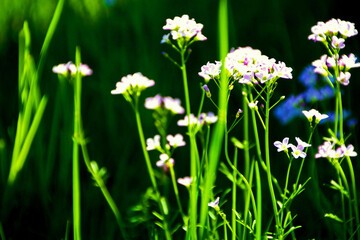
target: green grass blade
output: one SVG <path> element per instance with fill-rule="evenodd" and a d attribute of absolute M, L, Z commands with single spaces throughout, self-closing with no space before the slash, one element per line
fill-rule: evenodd
<path fill-rule="evenodd" d="M 58 23 L 62 12 L 65 0 L 59 0 L 59 1 L 56 7 L 53 17 L 51 21 L 47 32 L 41 49 L 39 63 L 38 62 L 37 75 L 40 80 L 47 53 L 50 43 L 52 39 Z"/>
<path fill-rule="evenodd" d="M 22 147 L 17 158 L 13 160 L 11 166 L 8 180 L 9 184 L 12 184 L 14 180 L 15 180 L 18 173 L 22 168 L 24 164 L 35 136 L 43 115 L 47 102 L 47 97 L 44 96 L 41 100 L 39 107 L 36 112 L 30 128 L 28 134 L 27 134 Z"/>
<path fill-rule="evenodd" d="M 217 169 L 221 151 L 225 130 L 227 114 L 227 103 L 228 83 L 226 74 L 224 66 L 224 61 L 226 56 L 228 52 L 228 17 L 227 0 L 220 0 L 219 5 L 218 33 L 219 41 L 219 52 L 221 61 L 223 61 L 221 75 L 220 83 L 219 100 L 218 122 L 215 126 L 214 133 L 211 140 L 209 154 L 209 166 L 205 177 L 205 181 L 204 192 L 201 200 L 200 213 L 200 224 L 199 239 L 203 239 L 204 233 L 203 233 L 208 210 L 208 205 L 211 194 L 212 189 L 215 182 L 216 178 Z"/>

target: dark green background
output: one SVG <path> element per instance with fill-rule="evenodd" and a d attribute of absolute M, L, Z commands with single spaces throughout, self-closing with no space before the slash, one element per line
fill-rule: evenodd
<path fill-rule="evenodd" d="M 54 121 L 54 102 L 59 80 L 51 70 L 54 65 L 75 60 L 75 46 L 81 46 L 82 61 L 93 69 L 93 75 L 83 79 L 82 113 L 91 158 L 108 169 L 109 175 L 107 185 L 122 213 L 126 216 L 130 207 L 138 203 L 141 195 L 150 184 L 140 147 L 132 109 L 121 96 L 114 96 L 109 93 L 124 75 L 140 72 L 156 82 L 155 86 L 144 92 L 142 98 L 159 94 L 184 99 L 180 71 L 162 56 L 162 50 L 176 56 L 168 47 L 160 44 L 166 19 L 187 14 L 204 25 L 203 34 L 209 39 L 204 42 L 195 43 L 188 64 L 188 71 L 192 108 L 196 110 L 201 95 L 200 86 L 202 79 L 197 75 L 202 65 L 218 60 L 217 31 L 217 1 L 211 0 L 179 1 L 117 0 L 110 6 L 99 0 L 67 0 L 59 24 L 51 44 L 40 83 L 42 92 L 48 96 L 49 100 L 42 124 L 27 161 L 14 187 L 10 200 L 1 200 L 1 220 L 7 239 L 62 239 L 65 234 L 66 222 L 72 218 L 71 198 L 72 94 L 70 85 L 67 90 L 68 98 L 62 105 L 64 113 L 60 119 L 53 158 L 54 165 L 50 170 L 49 180 L 45 184 L 40 176 L 48 156 L 51 125 Z M 322 0 L 318 1 L 309 0 L 297 1 L 277 0 L 267 1 L 263 0 L 239 1 L 229 1 L 229 30 L 231 47 L 248 46 L 259 49 L 266 55 L 283 62 L 294 69 L 292 80 L 280 79 L 276 97 L 304 91 L 297 78 L 304 67 L 326 52 L 321 44 L 307 40 L 311 28 L 316 22 L 337 18 L 353 22 L 359 27 L 360 23 L 356 4 L 345 1 Z M 36 62 L 57 1 L 39 0 L 30 1 L 22 0 L 1 0 L 0 5 L 0 137 L 6 144 L 0 159 L 10 165 L 14 134 L 18 112 L 17 68 L 18 54 L 18 34 L 25 20 L 29 22 L 32 39 L 32 53 Z M 336 239 L 337 225 L 321 217 L 324 213 L 339 206 L 336 193 L 324 186 L 334 175 L 332 167 L 323 159 L 317 161 L 320 193 L 312 184 L 294 205 L 294 211 L 299 215 L 295 223 L 304 226 L 296 232 L 300 239 Z M 81 162 L 82 194 L 82 233 L 84 239 L 118 239 L 120 235 L 114 218 L 99 190 L 93 186 L 89 174 Z M 274 117 L 272 121 L 271 140 L 275 141 L 289 135 L 293 142 L 295 135 L 307 140 L 305 119 L 297 120 L 286 126 L 281 126 Z M 350 84 L 345 90 L 344 106 L 353 111 L 353 117 L 359 118 L 359 70 L 354 68 Z M 186 149 L 178 149 L 176 167 L 177 176 L 181 177 L 189 174 Z M 150 111 L 141 108 L 146 138 L 155 134 Z M 274 164 L 273 171 L 281 183 L 287 167 L 285 159 L 273 157 Z M 359 55 L 359 35 L 347 40 L 344 52 Z M 229 107 L 229 115 L 234 116 L 241 103 L 241 94 L 235 92 Z M 145 227 L 133 227 L 133 234 L 140 239 L 148 239 Z M 326 132 L 323 125 L 315 136 L 316 146 L 320 144 L 321 138 Z M 219 174 L 218 189 L 224 189 L 230 185 Z M 175 126 L 176 118 L 169 133 L 184 133 L 184 129 Z M 0 194 L 0 199 L 6 184 L 2 175 Z M 241 139 L 241 129 L 234 130 L 234 135 Z M 350 141 L 357 144 L 356 129 Z M 216 111 L 207 101 L 205 110 Z M 309 175 L 309 170 L 305 165 L 304 175 Z M 359 173 L 359 164 L 354 161 L 355 168 Z M 151 153 L 154 162 L 158 154 Z M 270 210 L 265 210 L 265 214 L 270 214 Z"/>

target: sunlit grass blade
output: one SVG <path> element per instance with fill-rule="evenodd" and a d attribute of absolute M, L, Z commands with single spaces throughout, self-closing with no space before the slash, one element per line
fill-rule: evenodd
<path fill-rule="evenodd" d="M 39 62 L 38 65 L 37 72 L 38 78 L 41 78 L 42 72 L 46 58 L 47 53 L 50 43 L 52 39 L 58 23 L 62 12 L 65 0 L 59 0 L 54 13 L 48 29 L 45 38 L 41 49 Z"/>
<path fill-rule="evenodd" d="M 218 27 L 219 47 L 219 52 L 221 61 L 223 62 L 221 72 L 220 81 L 219 100 L 218 121 L 213 132 L 213 135 L 211 139 L 209 153 L 209 165 L 206 171 L 204 184 L 203 189 L 203 193 L 201 201 L 200 212 L 200 220 L 199 239 L 202 239 L 204 235 L 204 228 L 208 210 L 208 205 L 213 185 L 215 182 L 218 164 L 222 147 L 223 139 L 226 128 L 225 129 L 227 118 L 227 102 L 228 86 L 227 77 L 224 65 L 225 58 L 228 52 L 228 11 L 227 0 L 220 0 L 219 5 Z"/>
<path fill-rule="evenodd" d="M 28 133 L 27 134 L 22 147 L 17 158 L 13 159 L 12 162 L 10 170 L 8 182 L 12 184 L 14 180 L 15 180 L 18 173 L 22 168 L 24 164 L 35 136 L 43 115 L 47 102 L 47 97 L 44 96 L 41 100 L 39 107 L 36 113 L 35 114 L 34 118 Z"/>

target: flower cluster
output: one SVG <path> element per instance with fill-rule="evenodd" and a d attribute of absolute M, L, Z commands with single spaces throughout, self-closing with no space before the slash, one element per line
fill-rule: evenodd
<path fill-rule="evenodd" d="M 360 63 L 356 61 L 358 60 L 357 59 L 354 54 L 349 54 L 348 56 L 346 55 L 342 55 L 340 59 L 336 60 L 337 56 L 335 55 L 332 56 L 322 55 L 320 59 L 315 61 L 311 64 L 315 67 L 314 72 L 319 74 L 325 76 L 325 77 L 332 73 L 328 72 L 331 68 L 334 72 L 337 67 L 340 72 L 339 71 L 339 75 L 336 79 L 338 82 L 345 86 L 349 85 L 349 80 L 351 75 L 349 71 L 352 68 L 360 67 Z"/>
<path fill-rule="evenodd" d="M 305 158 L 306 156 L 306 152 L 304 152 L 305 147 L 310 147 L 311 145 L 307 143 L 302 141 L 300 138 L 296 137 L 295 140 L 297 141 L 297 145 L 296 146 L 290 143 L 289 145 L 289 138 L 287 137 L 285 138 L 284 138 L 282 142 L 278 141 L 276 141 L 274 142 L 274 146 L 278 148 L 277 150 L 278 152 L 285 151 L 286 153 L 288 152 L 288 148 L 291 148 L 293 157 L 297 159 L 298 157 Z"/>
<path fill-rule="evenodd" d="M 75 76 L 79 71 L 82 76 L 87 76 L 91 75 L 93 71 L 90 69 L 88 65 L 84 64 L 80 64 L 78 68 L 77 68 L 75 64 L 71 62 L 69 62 L 65 64 L 60 64 L 56 66 L 53 67 L 52 70 L 54 73 L 62 75 L 66 77 L 70 75 L 71 76 Z"/>
<path fill-rule="evenodd" d="M 352 36 L 357 35 L 358 32 L 355 28 L 354 23 L 349 22 L 338 19 L 331 19 L 325 23 L 323 22 L 319 22 L 311 28 L 312 34 L 307 38 L 310 40 L 318 41 L 323 43 L 329 51 L 330 56 L 324 55 L 318 60 L 317 60 L 312 63 L 315 68 L 314 72 L 322 75 L 327 77 L 328 75 L 332 76 L 329 70 L 332 69 L 334 72 L 336 81 L 345 86 L 349 85 L 349 80 L 351 75 L 348 71 L 352 68 L 359 67 L 360 64 L 355 62 L 357 59 L 354 54 L 342 55 L 339 59 L 339 51 L 345 47 L 345 39 Z"/>
<path fill-rule="evenodd" d="M 147 98 L 145 101 L 145 107 L 148 109 L 155 109 L 153 110 L 161 109 L 165 109 L 169 111 L 174 114 L 183 114 L 184 112 L 184 108 L 180 105 L 181 103 L 180 99 L 174 99 L 171 97 L 161 97 L 161 95 L 157 94 L 156 96 Z"/>
<path fill-rule="evenodd" d="M 355 28 L 355 24 L 350 22 L 337 19 L 331 19 L 325 23 L 321 21 L 318 22 L 317 25 L 313 26 L 311 29 L 312 34 L 307 39 L 321 42 L 325 42 L 329 41 L 333 48 L 342 48 L 344 44 L 344 40 L 348 37 L 353 37 L 351 36 L 357 35 L 358 31 Z"/>
<path fill-rule="evenodd" d="M 154 138 L 148 138 L 146 141 L 146 149 L 147 151 L 156 150 L 160 152 L 160 158 L 156 163 L 157 167 L 162 167 L 166 172 L 169 168 L 169 167 L 174 165 L 174 159 L 172 158 L 171 157 L 173 150 L 179 147 L 185 146 L 186 144 L 181 134 L 176 134 L 175 136 L 171 135 L 167 135 L 166 140 L 167 138 L 167 142 L 163 147 L 160 141 L 161 139 L 160 135 L 155 135 Z"/>
<path fill-rule="evenodd" d="M 177 42 L 183 45 L 184 41 L 188 43 L 188 42 L 197 41 L 203 41 L 208 39 L 201 33 L 203 26 L 203 25 L 199 23 L 195 23 L 197 22 L 193 19 L 190 19 L 188 15 L 186 15 L 186 14 L 181 17 L 176 17 L 173 19 L 167 19 L 166 21 L 166 25 L 162 27 L 165 30 L 170 30 L 170 33 L 163 36 L 161 43 L 171 43 L 170 39 L 170 35 L 173 40 L 179 41 Z"/>
<path fill-rule="evenodd" d="M 191 128 L 197 131 L 201 129 L 203 125 L 215 123 L 218 119 L 218 117 L 211 112 L 207 112 L 209 113 L 201 113 L 198 118 L 196 117 L 192 114 L 190 114 L 190 119 L 186 116 L 182 119 L 177 122 L 178 126 L 188 126 L 190 123 Z"/>
<path fill-rule="evenodd" d="M 122 77 L 121 81 L 117 82 L 116 85 L 116 89 L 112 90 L 110 94 L 122 94 L 125 98 L 127 101 L 131 102 L 131 97 L 134 96 L 136 97 L 140 95 L 141 91 L 142 91 L 147 88 L 152 86 L 155 84 L 154 80 L 150 80 L 139 72 L 132 75 L 130 74 L 126 76 Z"/>
<path fill-rule="evenodd" d="M 166 138 L 168 142 L 166 143 L 165 148 L 166 150 L 170 150 L 171 147 L 175 148 L 183 146 L 187 145 L 186 144 L 181 134 L 176 134 L 175 136 L 171 135 L 167 135 L 167 137 Z M 146 150 L 150 151 L 153 150 L 157 150 L 163 153 L 166 151 L 162 148 L 160 141 L 160 135 L 155 135 L 154 138 L 149 138 L 146 140 L 146 144 L 147 144 Z"/>
<path fill-rule="evenodd" d="M 221 65 L 223 64 L 219 61 L 215 61 L 215 64 L 213 63 L 208 62 L 207 64 L 202 66 L 201 68 L 201 72 L 198 73 L 198 75 L 202 77 L 207 82 L 211 79 L 218 78 L 220 74 L 221 70 Z"/>
<path fill-rule="evenodd" d="M 277 64 L 275 59 L 262 55 L 260 50 L 253 49 L 250 47 L 240 47 L 228 53 L 228 54 L 225 60 L 225 68 L 233 79 L 238 82 L 248 84 L 252 83 L 256 84 L 260 83 L 264 83 L 270 80 L 275 80 L 279 78 L 292 79 L 292 68 L 286 66 L 284 62 L 278 62 Z M 207 81 L 210 79 L 217 79 L 220 73 L 221 62 L 215 62 L 215 64 L 209 63 L 201 68 L 201 72 L 198 74 Z"/>
<path fill-rule="evenodd" d="M 326 140 L 323 144 L 318 147 L 318 153 L 315 154 L 315 158 L 323 158 L 336 159 L 344 157 L 344 156 L 353 157 L 357 156 L 357 154 L 354 150 L 354 148 L 351 144 L 346 147 L 345 145 L 341 145 L 337 148 L 335 150 L 335 142 L 327 141 Z"/>

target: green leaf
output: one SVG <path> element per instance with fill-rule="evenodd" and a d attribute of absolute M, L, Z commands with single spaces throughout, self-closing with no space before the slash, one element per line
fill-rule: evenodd
<path fill-rule="evenodd" d="M 160 220 L 163 221 L 164 219 L 164 217 L 159 213 L 155 211 L 153 211 L 152 214 Z"/>
<path fill-rule="evenodd" d="M 324 217 L 329 218 L 338 222 L 343 223 L 344 221 L 340 218 L 334 214 L 330 213 L 325 213 Z"/>

